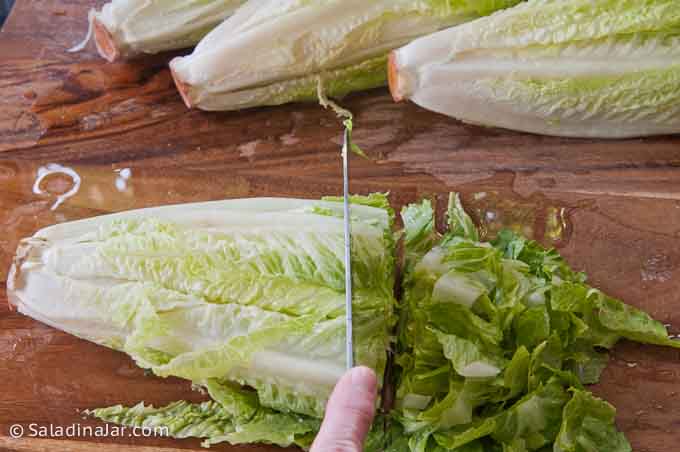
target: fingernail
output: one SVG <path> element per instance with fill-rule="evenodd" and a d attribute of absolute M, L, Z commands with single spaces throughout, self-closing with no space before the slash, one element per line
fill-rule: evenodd
<path fill-rule="evenodd" d="M 369 368 L 363 366 L 354 368 L 350 372 L 350 381 L 353 386 L 359 386 L 367 392 L 372 393 L 376 392 L 377 388 L 377 379 L 374 371 Z"/>

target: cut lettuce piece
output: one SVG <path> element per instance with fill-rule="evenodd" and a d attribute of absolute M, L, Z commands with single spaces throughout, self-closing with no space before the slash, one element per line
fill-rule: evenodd
<path fill-rule="evenodd" d="M 496 430 L 496 420 L 493 418 L 487 418 L 482 421 L 480 421 L 475 424 L 470 424 L 458 427 L 447 431 L 437 432 L 434 436 L 439 445 L 449 450 L 457 450 L 462 447 L 475 442 L 480 439 L 490 435 Z"/>
<path fill-rule="evenodd" d="M 450 390 L 443 399 L 437 401 L 429 408 L 418 415 L 418 421 L 426 421 L 426 425 L 440 429 L 447 429 L 454 426 L 465 425 L 473 422 L 475 412 L 478 408 L 496 397 L 502 390 L 501 386 L 492 381 L 486 381 L 473 378 L 466 378 L 462 380 L 452 376 L 450 382 Z"/>
<path fill-rule="evenodd" d="M 592 308 L 597 314 L 597 320 L 607 329 L 615 332 L 627 339 L 638 342 L 680 348 L 680 341 L 669 339 L 668 332 L 662 323 L 653 319 L 646 313 L 622 302 L 606 295 L 598 290 L 593 290 L 588 296 L 592 303 Z"/>
<path fill-rule="evenodd" d="M 594 384 L 599 382 L 601 374 L 606 367 L 609 361 L 609 354 L 598 351 L 593 347 L 589 347 L 584 344 L 582 348 L 575 347 L 571 349 L 566 357 L 565 365 L 565 369 L 574 374 L 582 384 Z"/>
<path fill-rule="evenodd" d="M 472 123 L 551 135 L 582 137 L 620 138 L 680 132 L 680 17 L 676 0 L 621 1 L 599 0 L 530 0 L 505 11 L 423 37 L 396 51 L 390 57 L 390 87 L 395 100 L 408 99 L 426 108 Z"/>
<path fill-rule="evenodd" d="M 528 450 L 536 450 L 553 443 L 560 430 L 562 418 L 562 411 L 565 405 L 569 400 L 569 395 L 558 380 L 552 379 L 524 397 L 510 408 L 499 415 L 496 419 L 496 428 L 492 435 L 495 440 L 502 443 L 511 443 L 515 441 L 522 441 Z"/>
<path fill-rule="evenodd" d="M 527 349 L 523 346 L 520 346 L 514 353 L 512 358 L 506 368 L 503 377 L 503 384 L 508 390 L 507 399 L 513 399 L 521 394 L 525 393 L 528 383 L 529 371 L 531 356 Z"/>
<path fill-rule="evenodd" d="M 345 370 L 344 277 L 343 220 L 335 214 L 343 209 L 337 200 L 252 199 L 192 204 L 145 209 L 56 225 L 42 230 L 23 242 L 8 285 L 10 297 L 20 312 L 78 336 L 127 353 L 141 366 L 160 376 L 179 376 L 200 385 L 215 379 L 224 379 L 255 388 L 260 405 L 320 417 L 332 387 Z M 352 198 L 351 215 L 355 334 L 356 361 L 384 374 L 386 354 L 395 320 L 393 312 L 394 261 L 393 214 L 383 194 Z"/>
<path fill-rule="evenodd" d="M 410 204 L 404 207 L 401 212 L 401 217 L 404 224 L 404 232 L 405 270 L 405 275 L 409 275 L 413 269 L 412 267 L 427 253 L 431 250 L 438 238 L 435 225 L 434 211 L 430 200 L 424 200 L 418 204 Z"/>
<path fill-rule="evenodd" d="M 520 0 L 469 1 L 443 2 L 436 0 L 419 1 L 409 0 L 309 0 L 252 0 L 207 35 L 189 56 L 176 58 L 170 64 L 179 90 L 188 106 L 208 110 L 232 110 L 265 105 L 276 105 L 289 102 L 317 100 L 320 90 L 324 97 L 341 97 L 351 92 L 385 85 L 387 81 L 387 52 L 423 35 L 491 13 L 498 9 L 516 4 Z"/>
<path fill-rule="evenodd" d="M 505 365 L 503 358 L 484 351 L 483 348 L 471 341 L 452 335 L 437 332 L 437 337 L 443 348 L 444 355 L 450 360 L 454 369 L 458 375 L 468 378 L 489 378 L 498 376 Z"/>
<path fill-rule="evenodd" d="M 623 434 L 616 429 L 615 422 L 616 411 L 613 406 L 585 391 L 573 390 L 572 398 L 564 408 L 562 425 L 554 446 L 554 452 L 585 452 L 603 450 L 614 452 L 631 452 L 632 448 Z"/>
<path fill-rule="evenodd" d="M 663 324 L 651 318 L 647 313 L 628 305 L 582 283 L 562 282 L 551 289 L 551 304 L 554 310 L 573 314 L 571 321 L 577 323 L 582 329 L 581 336 L 587 338 L 596 346 L 610 348 L 622 337 L 637 342 L 680 348 L 680 341 L 669 339 L 667 331 Z"/>
<path fill-rule="evenodd" d="M 449 232 L 455 236 L 461 237 L 473 241 L 479 241 L 479 234 L 477 228 L 470 217 L 465 211 L 463 207 L 458 193 L 451 193 L 449 199 L 449 203 L 447 211 L 447 219 Z"/>
<path fill-rule="evenodd" d="M 472 278 L 467 277 L 466 274 L 455 271 L 448 272 L 440 277 L 434 285 L 432 295 L 433 301 L 445 303 L 455 303 L 467 307 L 471 307 L 483 295 L 488 291 L 485 285 Z"/>
<path fill-rule="evenodd" d="M 515 320 L 515 326 L 514 330 L 517 338 L 518 345 L 523 346 L 529 349 L 533 349 L 549 337 L 551 328 L 550 323 L 550 318 L 546 306 L 535 306 L 524 310 Z"/>
<path fill-rule="evenodd" d="M 515 262 L 520 262 L 527 265 L 529 273 L 547 282 L 560 281 L 585 282 L 586 276 L 582 273 L 574 272 L 556 250 L 551 248 L 546 248 L 534 241 L 521 236 L 510 230 L 501 230 L 492 244 L 502 252 L 505 258 L 510 259 Z"/>

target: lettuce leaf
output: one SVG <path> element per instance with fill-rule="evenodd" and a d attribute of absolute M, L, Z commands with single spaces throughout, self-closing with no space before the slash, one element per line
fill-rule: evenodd
<path fill-rule="evenodd" d="M 631 452 L 632 448 L 622 433 L 617 431 L 614 423 L 616 411 L 613 406 L 585 391 L 573 390 L 571 399 L 564 408 L 562 425 L 554 446 L 554 452 L 584 452 L 600 450 L 605 443 L 607 450 L 613 452 Z"/>
<path fill-rule="evenodd" d="M 175 402 L 160 408 L 146 406 L 142 403 L 128 408 L 120 405 L 87 411 L 87 414 L 105 421 L 132 427 L 149 428 L 175 438 L 186 438 L 191 437 L 204 438 L 204 446 L 225 442 L 232 444 L 253 443 L 267 443 L 286 447 L 294 444 L 305 445 L 307 436 L 316 434 L 320 424 L 318 419 L 299 415 L 282 413 L 259 406 L 256 393 L 241 389 L 222 385 L 217 401 L 210 401 L 201 403 Z M 210 394 L 216 396 L 218 383 L 212 382 Z"/>

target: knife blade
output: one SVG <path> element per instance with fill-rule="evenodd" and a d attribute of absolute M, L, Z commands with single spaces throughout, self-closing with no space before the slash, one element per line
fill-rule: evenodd
<path fill-rule="evenodd" d="M 351 258 L 351 241 L 350 220 L 349 197 L 349 151 L 351 147 L 351 136 L 348 128 L 345 127 L 342 151 L 343 165 L 343 200 L 344 208 L 343 212 L 344 220 L 344 242 L 345 286 L 345 300 L 346 322 L 346 365 L 347 369 L 351 369 L 354 365 L 353 344 L 352 311 L 352 281 Z"/>

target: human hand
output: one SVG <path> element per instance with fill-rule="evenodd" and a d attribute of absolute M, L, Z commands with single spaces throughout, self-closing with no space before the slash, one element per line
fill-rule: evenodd
<path fill-rule="evenodd" d="M 362 452 L 365 439 L 375 415 L 375 406 L 377 395 L 377 379 L 375 373 L 367 367 L 355 367 L 344 374 L 337 384 L 328 402 L 324 419 L 319 432 L 309 452 Z"/>

